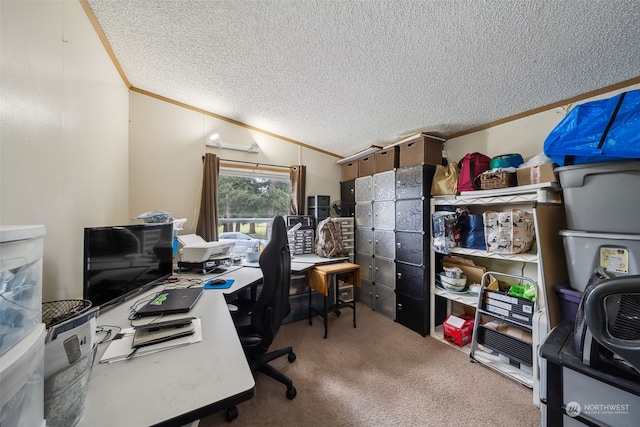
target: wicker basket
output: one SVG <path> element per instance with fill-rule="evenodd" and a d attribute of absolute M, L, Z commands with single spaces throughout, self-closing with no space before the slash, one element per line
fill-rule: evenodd
<path fill-rule="evenodd" d="M 511 187 L 517 185 L 517 178 L 516 173 L 501 171 L 496 172 L 486 172 L 480 175 L 480 188 L 484 190 L 491 189 L 497 189 Z"/>
<path fill-rule="evenodd" d="M 72 300 L 60 300 L 42 303 L 42 322 L 49 328 L 55 325 L 77 316 L 85 312 L 91 308 L 92 304 L 89 300 L 77 299 Z"/>

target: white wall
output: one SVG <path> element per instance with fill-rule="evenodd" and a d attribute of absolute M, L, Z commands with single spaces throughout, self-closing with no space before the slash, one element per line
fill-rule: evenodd
<path fill-rule="evenodd" d="M 43 301 L 82 297 L 83 227 L 126 222 L 129 217 L 128 194 L 128 92 L 78 1 L 6 1 L 1 3 L 1 49 L 2 53 L 1 98 L 2 117 L 0 147 L 0 225 L 44 224 L 47 232 L 44 246 Z"/>
<path fill-rule="evenodd" d="M 574 105 L 567 105 L 506 123 L 446 141 L 444 149 L 448 152 L 448 161 L 458 161 L 463 158 L 466 153 L 473 152 L 480 152 L 491 157 L 503 154 L 518 153 L 522 155 L 525 161 L 534 156 L 543 152 L 543 145 L 546 138 L 549 134 Z M 579 104 L 593 100 L 609 98 L 625 91 L 640 89 L 640 85 L 633 85 L 626 88 L 604 94 L 579 102 Z"/>
<path fill-rule="evenodd" d="M 237 160 L 272 165 L 288 166 L 302 164 L 307 166 L 306 195 L 318 194 L 329 195 L 332 201 L 339 200 L 342 168 L 335 163 L 338 158 L 319 152 L 215 118 L 211 116 L 148 96 L 132 92 L 130 98 L 130 213 L 132 218 L 142 213 L 153 210 L 163 210 L 171 213 L 174 218 L 188 218 L 184 233 L 195 232 L 202 180 L 202 157 L 207 151 L 216 154 L 222 159 Z M 247 153 L 239 151 L 206 147 L 206 140 L 213 133 L 218 133 L 223 143 L 248 147 L 254 139 L 261 149 L 259 153 Z"/>

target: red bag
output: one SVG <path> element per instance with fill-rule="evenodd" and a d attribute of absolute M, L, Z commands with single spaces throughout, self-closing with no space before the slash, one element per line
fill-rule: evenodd
<path fill-rule="evenodd" d="M 489 169 L 490 157 L 480 153 L 477 152 L 473 153 L 468 153 L 459 161 L 460 170 L 457 189 L 458 192 L 478 190 L 481 188 L 480 187 L 476 180 L 481 174 Z"/>

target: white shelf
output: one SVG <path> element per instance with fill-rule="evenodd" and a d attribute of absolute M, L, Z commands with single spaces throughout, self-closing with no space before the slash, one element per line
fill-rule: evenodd
<path fill-rule="evenodd" d="M 482 250 L 463 248 L 459 247 L 455 247 L 450 249 L 450 253 L 462 255 L 474 256 L 493 259 L 498 259 L 512 261 L 517 261 L 531 263 L 538 263 L 538 253 L 525 253 L 517 254 L 503 253 L 489 252 Z"/>
<path fill-rule="evenodd" d="M 556 183 L 544 183 L 525 186 L 511 187 L 502 189 L 465 192 L 456 196 L 437 196 L 431 198 L 430 213 L 433 214 L 438 206 L 488 206 L 483 210 L 500 209 L 507 209 L 511 206 L 518 206 L 523 209 L 532 210 L 536 203 L 555 203 L 561 207 L 561 187 Z M 538 343 L 534 342 L 533 366 L 519 365 L 523 368 L 510 365 L 507 355 L 501 355 L 477 343 L 474 353 L 474 360 L 534 390 L 534 403 L 538 402 L 536 395 L 538 385 L 534 379 L 532 372 L 537 372 L 537 355 L 535 351 Z M 477 265 L 485 265 L 490 270 L 492 265 L 499 267 L 494 271 L 510 270 L 504 262 L 522 262 L 532 265 L 526 267 L 533 280 L 539 283 L 543 277 L 542 264 L 542 256 L 539 249 L 537 253 L 510 254 L 463 248 L 451 248 L 450 254 L 474 257 Z M 458 347 L 445 341 L 442 334 L 442 325 L 435 326 L 435 308 L 436 297 L 446 298 L 447 302 L 447 315 L 452 311 L 452 301 L 476 309 L 479 297 L 448 292 L 435 286 L 436 269 L 433 248 L 431 248 L 431 279 L 430 294 L 431 324 L 430 335 L 440 341 L 469 354 L 472 346 Z M 548 331 L 534 331 L 536 325 L 530 328 L 523 328 L 530 330 L 534 337 L 544 337 Z M 544 294 L 538 293 L 538 306 L 543 309 L 546 305 Z M 546 236 L 550 234 L 547 227 Z M 536 246 L 540 247 L 539 241 Z"/>
<path fill-rule="evenodd" d="M 477 306 L 477 299 L 478 299 L 477 295 L 452 293 L 440 288 L 437 287 L 431 291 L 436 295 L 443 297 L 449 300 L 457 302 L 468 306 L 475 307 Z"/>
<path fill-rule="evenodd" d="M 511 187 L 493 190 L 481 190 L 468 192 L 464 192 L 456 196 L 434 196 L 431 200 L 432 204 L 436 206 L 481 205 L 512 204 L 516 204 L 536 202 L 559 202 L 560 186 L 556 183 L 544 183 L 523 186 Z"/>

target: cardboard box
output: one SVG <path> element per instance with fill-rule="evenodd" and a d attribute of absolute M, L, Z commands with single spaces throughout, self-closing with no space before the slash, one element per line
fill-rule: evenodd
<path fill-rule="evenodd" d="M 558 179 L 554 171 L 553 163 L 546 163 L 544 164 L 527 168 L 521 168 L 516 170 L 517 178 L 518 186 L 550 182 L 558 182 Z"/>
<path fill-rule="evenodd" d="M 350 162 L 344 163 L 342 166 L 342 180 L 345 181 L 354 180 L 352 179 L 358 178 L 358 174 L 359 166 L 358 159 Z"/>
<path fill-rule="evenodd" d="M 471 316 L 463 315 L 459 316 L 449 315 L 443 323 L 443 336 L 446 341 L 461 347 L 471 342 L 474 322 L 473 318 Z"/>
<path fill-rule="evenodd" d="M 399 167 L 405 167 L 418 165 L 422 163 L 430 165 L 440 165 L 442 162 L 442 156 L 443 142 L 439 140 L 433 139 L 423 136 L 404 143 L 399 145 Z"/>
<path fill-rule="evenodd" d="M 358 177 L 363 177 L 375 174 L 375 157 L 372 153 L 372 155 L 366 156 L 358 159 Z"/>
<path fill-rule="evenodd" d="M 394 169 L 398 167 L 399 153 L 399 147 L 390 147 L 390 148 L 378 151 L 374 154 L 375 160 L 375 173 L 386 172 Z"/>

